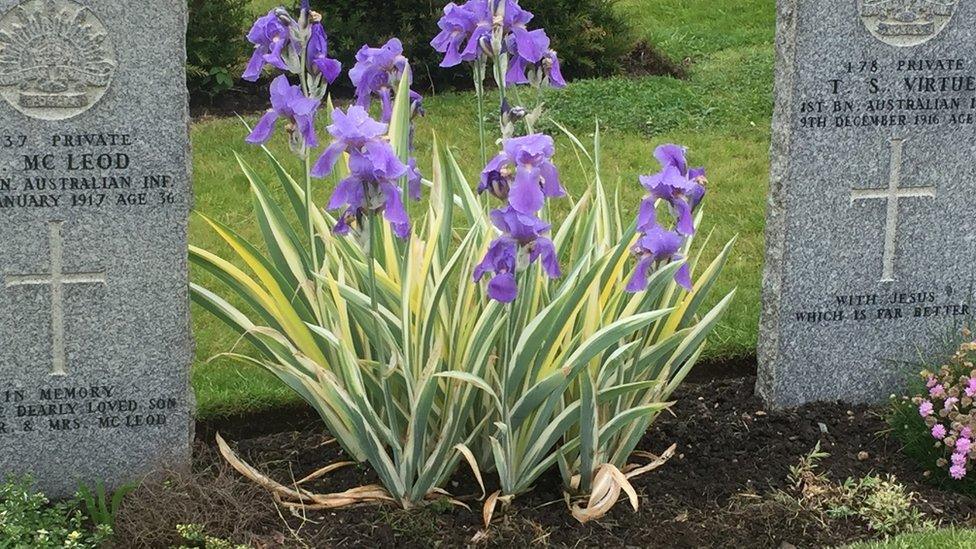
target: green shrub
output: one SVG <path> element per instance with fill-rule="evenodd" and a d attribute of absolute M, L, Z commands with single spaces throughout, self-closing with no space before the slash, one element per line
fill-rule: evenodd
<path fill-rule="evenodd" d="M 395 36 L 403 40 L 405 53 L 411 60 L 417 81 L 423 86 L 429 84 L 437 88 L 444 86 L 469 86 L 470 74 L 466 68 L 442 69 L 438 66 L 443 56 L 434 51 L 429 42 L 438 32 L 437 21 L 447 0 L 312 0 L 312 8 L 323 14 L 323 21 L 330 35 L 330 51 L 342 61 L 346 71 L 353 66 L 355 54 L 363 44 L 378 45 Z M 635 39 L 626 20 L 615 8 L 616 0 L 521 0 L 519 5 L 535 14 L 531 28 L 545 28 L 552 40 L 552 46 L 559 52 L 565 76 L 572 78 L 604 76 L 618 72 L 622 58 L 634 47 Z M 342 85 L 348 85 L 347 79 L 343 79 Z"/>
<path fill-rule="evenodd" d="M 193 97 L 198 98 L 207 96 L 212 97 L 231 88 L 238 77 L 237 70 L 248 51 L 245 36 L 252 14 L 248 7 L 250 0 L 188 0 L 189 16 L 187 35 L 187 82 L 189 91 Z"/>
<path fill-rule="evenodd" d="M 91 529 L 81 509 L 80 503 L 76 498 L 52 505 L 43 494 L 32 492 L 31 487 L 32 482 L 28 479 L 12 479 L 0 485 L 0 547 L 7 549 L 73 548 L 78 549 L 97 548 L 111 536 L 111 528 L 103 525 Z"/>
<path fill-rule="evenodd" d="M 575 79 L 609 75 L 617 72 L 621 65 L 621 59 L 633 49 L 636 40 L 629 23 L 616 8 L 617 0 L 522 0 L 521 5 L 536 15 L 534 24 L 545 27 L 553 42 L 553 46 L 565 61 L 567 75 Z"/>

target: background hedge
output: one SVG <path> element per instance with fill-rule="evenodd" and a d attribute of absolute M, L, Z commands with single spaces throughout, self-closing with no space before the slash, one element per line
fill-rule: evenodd
<path fill-rule="evenodd" d="M 249 0 L 188 0 L 189 16 L 187 32 L 187 77 L 188 89 L 194 98 L 213 96 L 231 88 L 239 76 L 236 72 L 249 47 L 244 37 L 252 16 Z"/>
<path fill-rule="evenodd" d="M 321 13 L 329 35 L 331 53 L 342 61 L 346 70 L 352 66 L 355 54 L 363 44 L 377 45 L 396 35 L 403 41 L 407 55 L 411 58 L 419 87 L 440 90 L 457 87 L 470 87 L 470 74 L 465 68 L 443 69 L 439 67 L 441 56 L 430 47 L 429 42 L 438 32 L 437 23 L 446 0 L 312 0 L 312 8 Z M 571 78 L 598 77 L 619 72 L 622 58 L 632 50 L 635 42 L 633 33 L 627 22 L 614 7 L 615 0 L 521 0 L 519 4 L 536 15 L 531 28 L 545 27 L 562 59 L 564 75 Z M 197 97 L 217 94 L 231 87 L 250 49 L 243 37 L 255 16 L 246 0 L 189 0 L 190 22 L 188 32 L 188 77 L 191 92 Z M 295 8 L 298 2 L 286 0 L 287 7 Z M 342 78 L 341 84 L 348 87 L 348 78 Z"/>
<path fill-rule="evenodd" d="M 437 22 L 446 3 L 442 0 L 312 0 L 313 9 L 322 13 L 335 53 L 348 69 L 354 61 L 354 55 L 362 44 L 376 45 L 396 35 L 403 41 L 406 54 L 412 61 L 418 84 L 436 88 L 469 86 L 470 74 L 466 68 L 442 69 L 438 66 L 443 57 L 432 49 L 429 42 L 438 32 Z M 615 73 L 621 65 L 621 58 L 632 50 L 634 43 L 633 34 L 627 23 L 613 7 L 615 0 L 521 0 L 519 5 L 535 14 L 531 28 L 545 28 L 562 60 L 564 73 L 571 78 L 604 76 Z"/>

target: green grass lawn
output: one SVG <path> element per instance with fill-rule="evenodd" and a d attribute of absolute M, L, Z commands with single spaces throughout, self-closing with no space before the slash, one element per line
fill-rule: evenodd
<path fill-rule="evenodd" d="M 739 234 L 737 248 L 717 294 L 739 287 L 736 303 L 712 339 L 708 352 L 710 358 L 749 355 L 754 352 L 757 334 L 772 88 L 774 0 L 622 0 L 620 6 L 632 19 L 636 30 L 677 60 L 691 59 L 691 76 L 686 82 L 662 77 L 604 79 L 578 82 L 547 97 L 552 118 L 571 127 L 586 143 L 598 118 L 606 129 L 603 141 L 604 181 L 619 185 L 630 216 L 642 193 L 635 176 L 658 170 L 650 152 L 661 142 L 677 142 L 691 147 L 691 162 L 708 167 L 711 186 L 707 204 L 705 233 L 713 229 L 717 244 Z M 237 166 L 235 151 L 268 173 L 260 152 L 243 144 L 244 129 L 236 118 L 195 123 L 192 129 L 196 208 L 252 236 L 256 235 L 246 183 Z M 198 343 L 193 381 L 202 418 L 253 411 L 295 402 L 289 391 L 265 373 L 207 359 L 234 347 L 236 338 L 213 318 L 194 307 L 194 332 Z M 480 172 L 474 96 L 463 94 L 443 94 L 426 100 L 428 115 L 418 126 L 418 144 L 421 166 L 428 165 L 432 133 L 453 147 L 472 181 Z M 578 195 L 587 183 L 566 140 L 561 138 L 558 161 L 569 192 Z M 225 251 L 196 218 L 191 225 L 191 243 L 220 252 Z M 279 138 L 272 147 L 287 159 L 284 142 Z M 207 282 L 201 273 L 193 272 L 194 280 Z M 300 169 L 296 162 L 291 165 L 294 174 Z"/>
<path fill-rule="evenodd" d="M 947 529 L 936 531 L 901 535 L 882 542 L 865 543 L 852 545 L 849 549 L 965 549 L 976 547 L 976 531 L 968 530 Z"/>

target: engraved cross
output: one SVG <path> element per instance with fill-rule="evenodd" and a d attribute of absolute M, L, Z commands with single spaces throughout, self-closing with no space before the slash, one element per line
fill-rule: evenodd
<path fill-rule="evenodd" d="M 104 271 L 68 273 L 64 272 L 63 263 L 63 240 L 61 231 L 63 222 L 55 220 L 49 224 L 50 273 L 7 275 L 4 283 L 7 288 L 22 286 L 51 286 L 51 326 L 52 348 L 52 365 L 51 376 L 67 376 L 64 330 L 64 286 L 74 284 L 106 284 Z"/>
<path fill-rule="evenodd" d="M 883 264 L 883 275 L 882 282 L 893 282 L 895 278 L 895 260 L 897 249 L 897 233 L 899 221 L 899 200 L 907 198 L 935 198 L 937 190 L 935 186 L 913 187 L 901 187 L 901 176 L 903 161 L 904 138 L 892 138 L 891 143 L 891 157 L 889 181 L 886 189 L 853 189 L 851 203 L 861 200 L 882 199 L 887 200 L 887 208 Z"/>

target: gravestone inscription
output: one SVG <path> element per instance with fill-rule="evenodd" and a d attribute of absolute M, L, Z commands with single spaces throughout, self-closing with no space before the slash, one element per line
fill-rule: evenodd
<path fill-rule="evenodd" d="M 0 191 L 0 475 L 30 475 L 50 497 L 71 495 L 81 483 L 119 486 L 155 469 L 185 466 L 189 462 L 193 400 L 188 386 L 192 351 L 187 298 L 187 220 L 190 204 L 187 95 L 185 84 L 185 0 L 159 0 L 151 8 L 135 0 L 0 0 Z"/>
<path fill-rule="evenodd" d="M 758 390 L 772 406 L 791 406 L 818 400 L 876 401 L 887 397 L 906 381 L 906 370 L 928 353 L 939 351 L 938 342 L 971 316 L 976 248 L 976 3 L 963 0 L 778 0 L 775 112 L 773 123 L 771 184 L 767 220 L 767 246 L 759 354 Z"/>

